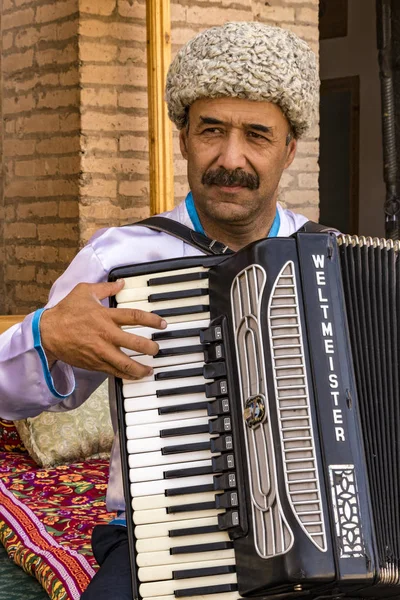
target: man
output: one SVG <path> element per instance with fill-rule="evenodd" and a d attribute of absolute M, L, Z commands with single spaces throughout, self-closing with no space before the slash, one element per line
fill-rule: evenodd
<path fill-rule="evenodd" d="M 277 205 L 278 185 L 283 172 L 295 158 L 297 139 L 311 126 L 318 102 L 318 74 L 315 56 L 306 44 L 290 32 L 258 23 L 230 23 L 200 33 L 178 53 L 168 72 L 166 95 L 170 116 L 179 129 L 181 151 L 188 164 L 188 178 L 191 191 L 184 202 L 165 215 L 222 242 L 235 250 L 266 236 L 290 236 L 308 220 Z M 63 411 L 79 406 L 109 374 L 133 380 L 147 375 L 152 370 L 127 357 L 121 350 L 120 346 L 151 355 L 157 353 L 157 343 L 124 332 L 121 325 L 140 325 L 162 329 L 166 324 L 160 317 L 139 311 L 108 309 L 106 300 L 123 288 L 124 282 L 107 283 L 108 272 L 115 266 L 200 254 L 198 250 L 171 236 L 142 227 L 112 228 L 98 232 L 78 255 L 52 288 L 47 306 L 28 316 L 22 324 L 11 329 L 0 338 L 0 415 L 11 420 L 37 415 L 44 410 Z M 132 599 L 125 527 L 109 525 L 94 529 L 93 548 L 101 568 L 83 596 L 84 600 L 108 598 Z M 116 441 L 112 456 L 107 501 L 109 510 L 124 511 L 118 445 Z"/>

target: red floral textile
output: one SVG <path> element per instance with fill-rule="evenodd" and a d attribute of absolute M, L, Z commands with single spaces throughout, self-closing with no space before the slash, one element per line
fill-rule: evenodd
<path fill-rule="evenodd" d="M 14 561 L 39 580 L 53 600 L 77 600 L 87 586 L 97 567 L 91 549 L 90 538 L 94 525 L 107 523 L 114 517 L 114 513 L 107 513 L 105 507 L 105 495 L 108 473 L 108 461 L 95 459 L 46 470 L 29 468 L 28 462 L 19 466 L 16 462 L 2 461 L 0 453 L 0 464 L 9 464 L 9 473 L 0 473 L 0 539 L 6 547 L 9 554 Z"/>
<path fill-rule="evenodd" d="M 0 452 L 27 452 L 25 447 L 13 422 L 5 420 L 0 418 Z"/>

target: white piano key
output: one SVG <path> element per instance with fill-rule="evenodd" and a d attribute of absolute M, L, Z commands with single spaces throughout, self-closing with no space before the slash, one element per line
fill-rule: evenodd
<path fill-rule="evenodd" d="M 209 460 L 196 461 L 196 462 L 192 464 L 185 462 L 181 462 L 178 454 L 177 458 L 177 462 L 169 465 L 159 465 L 134 469 L 130 469 L 129 476 L 131 483 L 151 481 L 164 480 L 164 485 L 170 480 L 164 479 L 164 473 L 167 472 L 179 469 L 189 469 L 193 467 L 197 468 L 202 467 L 211 467 L 213 461 Z M 178 479 L 180 479 L 182 487 L 186 487 L 186 476 Z"/>
<path fill-rule="evenodd" d="M 162 424 L 178 419 L 182 419 L 182 423 L 188 419 L 207 416 L 207 409 L 203 409 L 199 410 L 178 412 L 169 414 L 158 415 L 158 410 L 146 410 L 139 412 L 126 413 L 126 425 L 128 426 L 132 425 L 151 424 L 159 424 L 161 430 L 162 428 Z M 183 399 L 182 404 L 186 404 L 186 399 Z"/>
<path fill-rule="evenodd" d="M 201 280 L 182 282 L 157 286 L 140 286 L 132 288 L 127 288 L 125 287 L 117 294 L 116 299 L 118 303 L 133 302 L 147 300 L 150 295 L 198 289 L 208 289 L 209 285 L 208 279 L 203 279 Z"/>
<path fill-rule="evenodd" d="M 163 493 L 165 490 L 172 489 L 181 488 L 184 486 L 193 486 L 207 484 L 213 484 L 213 475 L 200 475 L 200 476 L 172 479 L 168 480 L 164 479 L 140 482 L 136 483 L 131 483 L 130 487 L 131 495 L 132 497 L 137 496 L 150 495 Z"/>
<path fill-rule="evenodd" d="M 169 551 L 148 552 L 137 554 L 136 562 L 139 567 L 147 567 L 161 565 L 177 565 L 176 570 L 178 570 L 178 565 L 186 562 L 196 563 L 200 564 L 204 560 L 227 559 L 234 558 L 234 548 L 220 551 L 201 552 L 197 552 L 186 554 L 181 554 L 171 555 Z"/>
<path fill-rule="evenodd" d="M 180 319 L 172 324 L 168 324 L 166 328 L 162 330 L 162 332 L 175 331 L 186 330 L 198 328 L 207 328 L 211 322 L 208 318 L 203 319 L 199 317 L 192 320 L 188 324 L 188 320 L 186 315 L 182 315 Z M 158 329 L 148 327 L 127 325 L 128 326 L 121 326 L 124 330 L 146 338 L 151 339 L 152 334 L 156 333 L 161 331 Z"/>
<path fill-rule="evenodd" d="M 132 498 L 132 508 L 137 511 L 157 508 L 170 507 L 185 504 L 214 501 L 217 494 L 221 493 L 223 492 L 206 492 L 202 493 L 192 494 L 168 497 L 163 494 L 138 498 Z"/>
<path fill-rule="evenodd" d="M 138 578 L 140 582 L 163 581 L 172 580 L 174 571 L 183 571 L 191 569 L 208 568 L 220 566 L 233 565 L 235 564 L 234 558 L 226 558 L 222 559 L 217 559 L 213 561 L 203 559 L 203 561 L 196 563 L 195 562 L 179 564 L 178 566 L 172 565 L 161 565 L 154 567 L 143 567 L 138 569 Z M 174 583 L 182 580 L 173 580 Z"/>
<path fill-rule="evenodd" d="M 205 395 L 205 393 L 198 393 L 191 394 L 183 399 L 179 396 L 173 397 L 175 396 L 159 398 L 155 395 L 149 396 L 126 398 L 124 401 L 124 406 L 126 413 L 133 413 L 144 410 L 157 409 L 164 406 L 173 406 L 181 404 L 187 404 L 197 402 L 205 402 L 210 400 Z"/>
<path fill-rule="evenodd" d="M 170 373 L 172 376 L 180 371 L 188 369 L 197 368 L 202 368 L 204 365 L 204 360 L 193 363 L 189 363 L 188 360 L 186 364 L 173 366 L 156 368 L 152 374 L 133 381 L 131 380 L 123 379 L 123 384 L 139 385 L 143 383 L 156 382 L 155 376 L 161 372 Z M 189 382 L 188 384 L 189 386 L 193 377 L 188 377 L 184 380 Z M 167 381 L 173 381 L 179 378 L 174 378 Z M 138 392 L 134 390 L 136 396 Z"/>
<path fill-rule="evenodd" d="M 178 580 L 174 580 L 154 581 L 150 583 L 142 583 L 139 587 L 139 593 L 143 598 L 159 593 L 161 588 L 166 594 L 172 594 L 175 590 L 179 590 L 189 588 L 199 588 L 199 592 L 201 592 L 201 587 L 222 585 L 225 584 L 233 584 L 237 583 L 237 577 L 235 572 L 231 574 L 212 576 Z"/>
<path fill-rule="evenodd" d="M 196 519 L 200 517 L 211 517 L 226 512 L 225 509 L 208 509 L 200 511 L 188 511 L 184 513 L 167 513 L 165 508 L 159 508 L 146 511 L 135 511 L 133 515 L 133 521 L 135 525 L 158 523 L 169 523 L 184 518 L 194 520 L 194 527 L 196 523 Z"/>
<path fill-rule="evenodd" d="M 202 433 L 195 436 L 189 435 L 165 438 L 155 437 L 150 437 L 146 439 L 141 438 L 139 439 L 128 439 L 127 444 L 127 450 L 129 454 L 157 451 L 165 447 L 178 445 L 191 444 L 199 442 L 208 442 L 213 438 L 217 437 L 217 434 Z"/>
<path fill-rule="evenodd" d="M 180 529 L 192 528 L 194 523 L 190 520 L 184 519 L 183 520 L 170 523 L 164 523 L 151 525 L 144 525 L 136 526 L 134 532 L 137 540 L 164 537 L 168 538 L 172 544 L 175 539 L 180 540 L 174 546 L 191 545 L 189 538 L 192 539 L 192 536 L 179 536 L 179 538 L 169 538 L 169 531 Z M 218 521 L 216 517 L 199 518 L 195 527 L 201 527 L 218 525 Z M 206 534 L 206 540 L 211 539 L 211 534 Z M 225 532 L 220 532 L 227 536 L 227 540 L 229 541 L 229 535 Z M 207 543 L 205 539 L 203 543 Z"/>
<path fill-rule="evenodd" d="M 191 596 L 189 600 L 213 600 L 213 598 L 217 598 L 217 600 L 242 600 L 242 596 L 239 596 L 239 592 L 225 592 L 227 593 L 222 593 L 207 595 L 201 595 Z M 142 600 L 176 600 L 175 595 L 163 595 L 161 596 L 147 596 Z"/>
<path fill-rule="evenodd" d="M 156 381 L 150 381 L 138 380 L 123 384 L 123 393 L 124 397 L 132 397 L 147 396 L 155 394 L 159 390 L 165 390 L 178 388 L 189 386 L 195 386 L 204 385 L 210 381 L 201 376 L 197 377 L 191 377 L 187 379 L 176 379 Z M 185 365 L 178 365 L 179 367 Z"/>
<path fill-rule="evenodd" d="M 130 302 L 125 302 L 118 304 L 117 308 L 124 308 L 142 310 L 147 312 L 151 312 L 159 310 L 204 305 L 209 305 L 209 294 L 205 294 L 201 296 L 188 298 L 182 298 L 174 300 L 150 302 L 146 301 Z"/>
<path fill-rule="evenodd" d="M 186 322 L 188 323 L 192 321 L 203 320 L 208 319 L 206 320 L 210 321 L 210 311 L 201 312 L 197 313 L 182 315 L 162 317 L 168 324 L 173 324 L 182 322 L 182 318 L 185 318 Z"/>
<path fill-rule="evenodd" d="M 149 287 L 147 282 L 151 279 L 155 279 L 160 277 L 171 276 L 200 273 L 204 273 L 208 272 L 209 268 L 199 266 L 197 267 L 192 267 L 181 269 L 170 270 L 162 272 L 156 272 L 149 274 L 143 275 L 139 275 L 128 277 L 124 279 L 125 284 L 123 289 L 126 289 L 144 286 L 145 287 Z M 117 296 L 117 303 L 118 301 L 118 294 Z M 207 279 L 203 280 L 207 282 Z"/>
<path fill-rule="evenodd" d="M 146 355 L 132 356 L 134 360 L 142 364 L 153 368 L 166 367 L 203 361 L 204 365 L 204 355 L 203 351 L 198 353 L 188 354 L 181 354 L 173 356 L 155 357 L 150 355 Z"/>
<path fill-rule="evenodd" d="M 146 467 L 158 465 L 168 465 L 178 461 L 183 462 L 190 462 L 211 459 L 212 456 L 217 456 L 217 454 L 213 455 L 209 449 L 204 451 L 188 452 L 178 454 L 164 455 L 159 452 L 152 452 L 140 453 L 129 455 L 128 461 L 130 468 L 134 469 L 142 467 Z"/>
<path fill-rule="evenodd" d="M 127 439 L 139 439 L 156 437 L 160 438 L 160 430 L 159 425 L 150 425 L 140 426 L 136 425 L 127 427 L 126 430 Z M 210 418 L 206 417 L 200 418 L 186 419 L 183 425 L 181 420 L 171 421 L 165 424 L 162 429 L 167 431 L 171 429 L 196 426 L 201 425 L 205 425 L 209 423 Z M 191 436 L 192 442 L 198 441 L 197 435 Z M 162 440 L 166 440 L 170 438 L 161 438 Z"/>
<path fill-rule="evenodd" d="M 179 537 L 171 537 L 167 535 L 160 537 L 143 537 L 136 540 L 136 549 L 138 554 L 143 553 L 144 556 L 146 553 L 168 551 L 172 548 L 184 545 L 191 546 L 208 543 L 226 542 L 230 542 L 229 533 L 222 531 L 219 532 Z M 168 529 L 173 529 L 174 522 L 168 525 Z M 144 526 L 145 527 L 155 527 L 151 525 Z"/>
<path fill-rule="evenodd" d="M 183 347 L 196 345 L 200 344 L 200 336 L 194 336 L 190 337 L 175 339 L 161 340 L 157 341 L 160 350 L 167 350 L 173 348 Z M 121 348 L 122 351 L 130 356 L 138 357 L 143 356 L 143 354 L 127 348 Z M 134 330 L 130 329 L 131 330 L 125 330 L 125 333 L 129 333 L 137 336 L 138 335 Z M 151 336 L 145 338 L 149 340 Z"/>

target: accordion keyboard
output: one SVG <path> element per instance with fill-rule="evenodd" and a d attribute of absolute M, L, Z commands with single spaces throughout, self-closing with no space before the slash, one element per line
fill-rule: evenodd
<path fill-rule="evenodd" d="M 125 432 L 136 559 L 139 597 L 161 600 L 189 597 L 195 600 L 205 596 L 221 600 L 238 599 L 234 549 L 227 530 L 239 525 L 238 497 L 222 329 L 219 325 L 210 325 L 210 315 L 207 268 L 195 267 L 162 274 L 141 275 L 125 279 L 125 288 L 116 296 L 117 308 L 136 308 L 157 313 L 167 321 L 168 327 L 162 331 L 139 327 L 125 329 L 133 333 L 153 339 L 159 344 L 160 351 L 155 357 L 140 355 L 125 349 L 134 359 L 153 367 L 153 375 L 137 381 L 123 381 L 122 387 L 125 421 Z"/>

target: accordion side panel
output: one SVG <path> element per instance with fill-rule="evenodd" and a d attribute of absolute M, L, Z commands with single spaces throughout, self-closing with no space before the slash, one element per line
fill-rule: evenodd
<path fill-rule="evenodd" d="M 373 543 L 374 535 L 372 523 L 368 479 L 365 463 L 356 384 L 352 367 L 352 355 L 349 340 L 337 243 L 333 236 L 316 234 L 308 235 L 300 234 L 297 238 L 302 275 L 302 282 L 309 348 L 312 367 L 319 428 L 324 457 L 325 482 L 331 506 L 331 515 L 340 589 L 358 595 L 357 591 L 374 579 L 376 568 Z M 367 365 L 362 369 L 367 372 Z"/>

